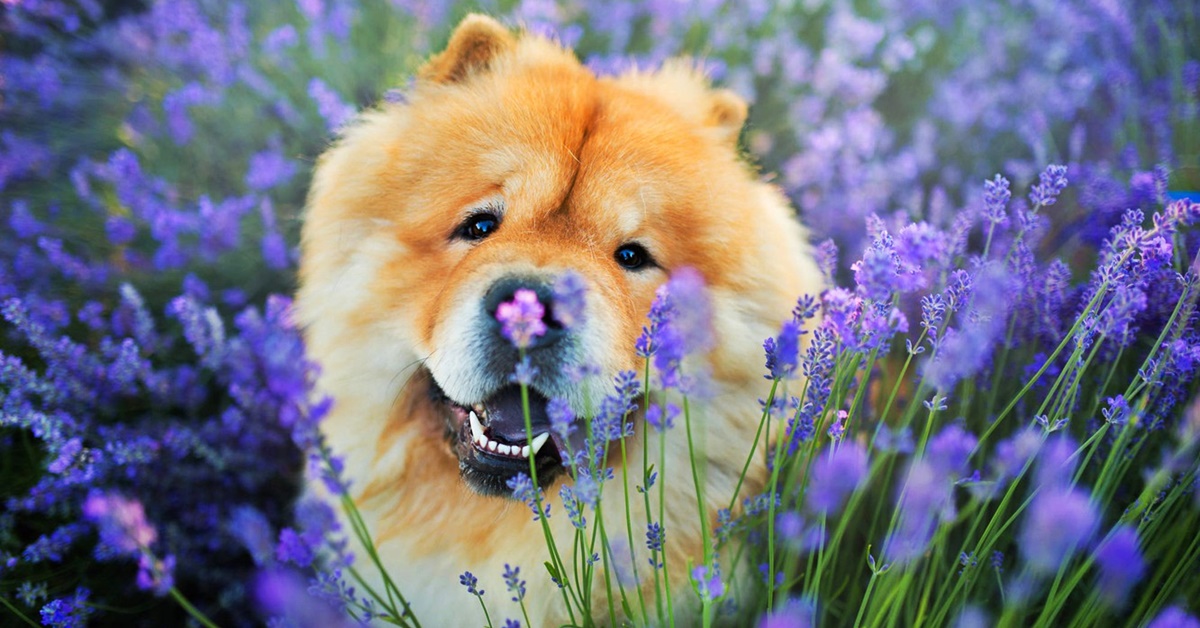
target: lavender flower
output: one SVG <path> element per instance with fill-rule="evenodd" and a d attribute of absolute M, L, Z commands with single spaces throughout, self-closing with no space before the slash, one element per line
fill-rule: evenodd
<path fill-rule="evenodd" d="M 550 506 L 542 497 L 542 488 L 534 488 L 531 478 L 523 473 L 519 473 L 506 481 L 507 486 L 513 491 L 513 497 L 529 506 L 533 512 L 535 521 L 543 517 L 550 518 Z M 539 510 L 538 504 L 540 500 L 545 506 Z"/>
<path fill-rule="evenodd" d="M 697 586 L 697 591 L 701 598 L 705 600 L 712 600 L 721 597 L 725 591 L 724 583 L 721 577 L 720 569 L 714 564 L 712 569 L 704 565 L 699 565 L 693 568 L 691 574 L 694 586 Z"/>
<path fill-rule="evenodd" d="M 285 625 L 308 626 L 328 626 L 332 628 L 343 628 L 352 625 L 338 608 L 330 604 L 327 597 L 316 594 L 320 587 L 316 585 L 310 587 L 298 573 L 280 569 L 260 572 L 253 584 L 254 599 L 258 606 L 266 615 L 284 620 Z"/>
<path fill-rule="evenodd" d="M 668 430 L 674 427 L 674 422 L 682 410 L 676 405 L 668 402 L 665 406 L 656 404 L 646 409 L 645 418 L 648 424 L 653 427 L 656 431 L 661 432 Z"/>
<path fill-rule="evenodd" d="M 813 625 L 813 618 L 816 614 L 816 608 L 810 601 L 800 598 L 791 598 L 781 605 L 777 606 L 775 610 L 764 615 L 757 624 L 757 628 L 809 628 Z"/>
<path fill-rule="evenodd" d="M 520 602 L 524 599 L 526 591 L 526 582 L 519 579 L 520 567 L 510 567 L 506 562 L 503 577 L 508 591 L 513 594 L 512 602 Z"/>
<path fill-rule="evenodd" d="M 576 426 L 574 425 L 575 415 L 569 403 L 566 399 L 556 397 L 549 400 L 546 405 L 546 409 L 547 415 L 550 421 L 551 429 L 564 442 L 569 442 L 570 434 L 576 430 Z"/>
<path fill-rule="evenodd" d="M 539 373 L 539 369 L 532 364 L 527 354 L 519 360 L 515 366 L 513 374 L 509 376 L 509 381 L 516 384 L 528 386 L 532 383 Z"/>
<path fill-rule="evenodd" d="M 83 515 L 97 525 L 102 541 L 116 552 L 128 554 L 136 553 L 149 547 L 157 538 L 157 531 L 147 522 L 142 504 L 135 500 L 129 500 L 119 495 L 93 492 L 83 506 Z"/>
<path fill-rule="evenodd" d="M 577 273 L 567 271 L 557 278 L 553 287 L 553 317 L 565 328 L 575 328 L 583 323 L 586 309 L 586 285 L 583 279 Z"/>
<path fill-rule="evenodd" d="M 897 564 L 904 564 L 920 558 L 940 523 L 953 519 L 952 482 L 931 463 L 924 460 L 915 460 L 910 465 L 899 490 L 897 507 L 898 511 L 897 525 L 885 541 L 885 555 Z"/>
<path fill-rule="evenodd" d="M 984 211 L 984 219 L 993 224 L 1000 224 L 1006 220 L 1005 209 L 1011 197 L 1008 180 L 998 174 L 993 179 L 985 182 Z"/>
<path fill-rule="evenodd" d="M 1025 564 L 1036 573 L 1046 574 L 1054 572 L 1079 549 L 1086 546 L 1095 532 L 1098 523 L 1096 511 L 1088 495 L 1082 491 L 1065 488 L 1052 488 L 1038 493 L 1028 510 L 1020 533 L 1020 552 Z"/>
<path fill-rule="evenodd" d="M 1144 576 L 1146 568 L 1145 562 L 1139 549 L 1138 536 L 1135 528 L 1123 525 L 1112 531 L 1095 552 L 1095 560 L 1099 568 L 1098 588 L 1108 604 L 1118 607 L 1123 605 L 1130 592 Z"/>
<path fill-rule="evenodd" d="M 800 337 L 803 332 L 801 324 L 793 320 L 785 322 L 782 326 L 779 335 L 775 338 L 768 338 L 763 345 L 766 356 L 766 367 L 769 379 L 793 379 L 799 362 Z"/>
<path fill-rule="evenodd" d="M 1062 191 L 1067 185 L 1067 167 L 1060 165 L 1050 165 L 1039 176 L 1039 183 L 1033 187 L 1029 196 L 1030 202 L 1036 206 L 1046 206 L 1053 205 Z"/>
<path fill-rule="evenodd" d="M 484 596 L 485 591 L 481 589 L 477 588 L 478 582 L 478 578 L 469 571 L 467 571 L 459 576 L 459 581 L 461 585 L 465 587 L 468 593 L 475 596 L 480 597 Z"/>
<path fill-rule="evenodd" d="M 526 349 L 531 345 L 535 338 L 539 337 L 547 331 L 543 318 L 545 314 L 544 308 L 538 298 L 536 293 L 527 289 L 518 289 L 511 300 L 502 303 L 498 306 L 495 316 L 502 326 L 502 334 L 519 349 Z"/>
<path fill-rule="evenodd" d="M 330 88 L 325 82 L 318 78 L 312 78 L 308 85 L 308 94 L 316 104 L 321 116 L 325 120 L 328 131 L 334 131 L 338 129 L 354 115 L 354 109 L 342 101 L 339 95 Z"/>
<path fill-rule="evenodd" d="M 647 525 L 646 540 L 647 548 L 652 552 L 658 552 L 663 551 L 665 540 L 665 530 L 659 522 L 653 522 Z"/>
<path fill-rule="evenodd" d="M 869 469 L 868 455 L 866 449 L 860 444 L 854 441 L 846 441 L 835 447 L 830 447 L 814 462 L 811 470 L 806 499 L 809 510 L 818 515 L 826 516 L 834 513 L 841 506 L 847 495 L 857 489 L 866 477 Z"/>
<path fill-rule="evenodd" d="M 95 610 L 88 602 L 91 593 L 89 589 L 82 587 L 78 587 L 70 598 L 66 597 L 54 600 L 42 607 L 40 612 L 42 625 L 56 628 L 81 628 L 88 624 L 90 616 L 94 614 Z"/>
<path fill-rule="evenodd" d="M 702 276 L 692 268 L 684 268 L 675 272 L 662 288 L 670 304 L 671 315 L 659 321 L 656 336 L 652 342 L 654 349 L 654 365 L 663 388 L 676 388 L 686 393 L 699 392 L 699 388 L 695 386 L 699 373 L 684 376 L 680 369 L 685 356 L 707 352 L 715 341 L 712 328 L 712 313 L 708 295 Z"/>
<path fill-rule="evenodd" d="M 1200 628 L 1200 620 L 1186 612 L 1185 610 L 1178 606 L 1171 606 L 1164 610 L 1147 625 L 1147 628 Z"/>

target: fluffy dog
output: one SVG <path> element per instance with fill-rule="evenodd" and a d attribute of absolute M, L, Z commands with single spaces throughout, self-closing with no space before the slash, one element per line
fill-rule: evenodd
<path fill-rule="evenodd" d="M 736 150 L 748 106 L 730 91 L 714 90 L 692 66 L 678 62 L 653 71 L 598 78 L 565 49 L 538 36 L 515 34 L 489 18 L 470 15 L 454 32 L 446 49 L 423 65 L 406 101 L 363 113 L 319 161 L 308 201 L 297 312 L 312 356 L 322 365 L 319 388 L 336 402 L 323 427 L 329 442 L 344 459 L 352 494 L 388 570 L 425 625 L 457 625 L 470 602 L 457 579 L 467 569 L 480 577 L 493 620 L 521 615 L 501 588 L 504 565 L 520 566 L 530 589 L 525 600 L 534 625 L 558 625 L 568 617 L 560 595 L 543 568 L 547 545 L 527 506 L 512 498 L 505 482 L 534 458 L 550 507 L 549 527 L 568 548 L 573 531 L 559 498 L 563 441 L 544 437 L 527 440 L 517 389 L 509 381 L 518 354 L 499 332 L 495 307 L 524 287 L 542 299 L 549 331 L 527 350 L 539 373 L 530 387 L 535 435 L 546 431 L 545 400 L 565 398 L 580 417 L 593 405 L 583 391 L 605 392 L 618 371 L 643 369 L 634 347 L 658 287 L 678 268 L 699 271 L 710 290 L 717 346 L 706 357 L 711 373 L 706 402 L 692 414 L 711 526 L 718 508 L 728 504 L 756 431 L 764 385 L 760 342 L 775 333 L 800 294 L 819 292 L 821 280 L 802 229 L 779 190 L 759 180 Z M 667 431 L 665 478 L 667 556 L 678 604 L 686 605 L 689 564 L 704 556 L 686 437 Z M 646 565 L 643 509 L 634 507 L 634 539 L 627 539 L 620 472 L 604 488 L 601 505 L 612 542 Z M 583 324 L 565 329 L 554 323 L 549 287 L 567 271 L 581 278 L 587 289 Z M 641 461 L 643 446 L 658 452 L 658 434 L 643 428 L 640 409 L 631 414 L 635 433 L 625 442 L 632 460 Z M 564 373 L 579 365 L 597 366 L 600 373 L 581 386 Z M 761 451 L 749 472 L 749 489 L 762 488 Z M 597 614 L 609 608 L 599 585 L 593 597 Z M 653 581 L 642 567 L 644 593 L 653 595 Z M 489 449 L 493 440 L 510 451 Z"/>

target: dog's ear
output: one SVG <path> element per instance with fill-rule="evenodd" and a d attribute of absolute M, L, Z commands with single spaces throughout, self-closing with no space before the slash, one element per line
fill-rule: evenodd
<path fill-rule="evenodd" d="M 748 112 L 748 105 L 742 98 L 732 91 L 725 88 L 711 91 L 711 102 L 709 106 L 709 124 L 716 128 L 724 140 L 732 145 L 736 145 L 742 128 L 746 120 Z"/>
<path fill-rule="evenodd" d="M 460 23 L 452 34 L 445 50 L 431 58 L 418 72 L 419 78 L 440 83 L 449 83 L 460 82 L 474 73 L 486 71 L 496 57 L 515 46 L 517 40 L 506 28 L 492 18 L 478 14 L 470 14 Z"/>

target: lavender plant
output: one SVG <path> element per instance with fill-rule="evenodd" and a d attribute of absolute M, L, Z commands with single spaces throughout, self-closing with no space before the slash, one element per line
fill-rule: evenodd
<path fill-rule="evenodd" d="M 297 218 L 311 161 L 355 108 L 402 95 L 409 74 L 467 10 L 483 10 L 559 37 L 601 73 L 698 54 L 715 77 L 755 101 L 744 145 L 783 185 L 817 235 L 832 289 L 800 296 L 795 316 L 766 345 L 760 436 L 745 458 L 766 457 L 772 473 L 762 494 L 739 494 L 714 522 L 698 514 L 708 542 L 702 564 L 670 564 L 661 495 L 667 481 L 700 484 L 692 469 L 665 469 L 661 452 L 627 456 L 625 437 L 634 428 L 688 440 L 705 380 L 679 368 L 685 354 L 711 344 L 699 276 L 675 275 L 638 341 L 644 372 L 622 375 L 583 426 L 560 404 L 549 411 L 555 431 L 588 430 L 561 496 L 577 534 L 547 541 L 547 559 L 578 624 L 597 613 L 631 624 L 711 623 L 726 614 L 758 625 L 877 624 L 1195 625 L 1200 604 L 1197 478 L 1199 339 L 1196 306 L 1199 204 L 1181 199 L 1200 185 L 1200 39 L 1198 10 L 1188 2 L 855 3 L 486 2 L 476 5 L 374 0 L 255 3 L 18 0 L 0 9 L 0 325 L 0 614 L 28 625 L 75 626 L 89 623 L 334 625 L 356 621 L 419 625 L 374 552 L 318 425 L 327 402 L 310 395 L 313 372 L 288 316 Z M 463 574 L 470 594 L 525 596 L 522 579 L 539 565 L 513 565 L 506 574 Z M 603 490 L 623 490 L 626 508 L 651 514 L 647 529 L 603 519 L 594 508 Z M 569 278 L 556 288 L 555 314 L 566 327 L 578 321 L 581 286 Z M 341 503 L 295 502 L 305 467 Z M 687 579 L 700 617 L 681 617 L 667 577 Z M 512 487 L 545 522 L 542 496 L 529 476 Z M 607 599 L 588 598 L 596 578 L 605 578 Z M 364 543 L 367 556 L 346 553 L 350 534 Z M 373 589 L 366 571 L 382 570 L 384 587 Z M 654 581 L 655 601 L 630 583 Z M 336 507 L 344 508 L 351 529 L 337 529 Z M 514 343 L 538 330 L 529 325 L 514 332 Z"/>

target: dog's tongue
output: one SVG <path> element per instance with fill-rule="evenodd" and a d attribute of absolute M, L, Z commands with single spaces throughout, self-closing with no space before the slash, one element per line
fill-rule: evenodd
<path fill-rule="evenodd" d="M 509 443 L 521 443 L 527 440 L 523 406 L 520 387 L 510 386 L 499 391 L 485 402 L 488 419 L 487 427 L 491 435 Z M 530 422 L 534 436 L 549 430 L 549 421 L 546 411 L 546 399 L 530 390 L 529 397 Z"/>

